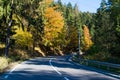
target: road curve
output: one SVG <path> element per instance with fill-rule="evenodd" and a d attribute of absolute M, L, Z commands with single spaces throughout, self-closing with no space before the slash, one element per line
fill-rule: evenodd
<path fill-rule="evenodd" d="M 82 65 L 78 65 L 70 61 L 68 61 L 69 56 L 65 56 L 61 57 L 60 56 L 58 57 L 51 57 L 43 58 L 41 57 L 29 60 L 22 63 L 18 65 L 14 68 L 8 72 L 4 73 L 1 77 L 0 75 L 0 80 L 120 80 L 120 78 L 103 71 L 98 70 L 88 67 Z"/>

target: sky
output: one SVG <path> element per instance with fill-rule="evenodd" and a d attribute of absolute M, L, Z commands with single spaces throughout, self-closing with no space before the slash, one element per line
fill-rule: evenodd
<path fill-rule="evenodd" d="M 76 4 L 78 5 L 80 11 L 85 12 L 89 11 L 90 12 L 95 13 L 96 11 L 100 6 L 101 0 L 61 0 L 63 4 L 68 4 L 70 1 L 73 6 Z M 56 1 L 58 0 L 53 0 Z"/>

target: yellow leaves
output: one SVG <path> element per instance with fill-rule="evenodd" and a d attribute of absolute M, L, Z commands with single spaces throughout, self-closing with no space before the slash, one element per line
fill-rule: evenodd
<path fill-rule="evenodd" d="M 54 1 L 52 0 L 43 0 L 42 2 L 41 0 L 39 4 L 42 5 L 40 4 L 47 6 L 48 6 Z"/>
<path fill-rule="evenodd" d="M 18 28 L 17 26 L 14 27 L 18 30 L 16 30 L 16 34 L 14 35 L 13 36 L 14 39 L 16 40 L 15 43 L 18 47 L 22 47 L 31 46 L 33 41 L 32 38 L 32 34 L 26 31 L 28 30 L 26 28 L 23 32 L 22 28 Z"/>
<path fill-rule="evenodd" d="M 45 24 L 44 31 L 45 35 L 43 36 L 49 40 L 51 40 L 57 37 L 58 37 L 58 33 L 61 33 L 62 28 L 63 30 L 64 23 L 64 19 L 61 13 L 57 11 L 55 11 L 53 7 L 49 7 L 45 9 L 45 14 L 44 15 L 45 19 L 45 23 L 43 24 Z"/>
<path fill-rule="evenodd" d="M 84 31 L 84 49 L 87 50 L 91 47 L 93 43 L 91 39 L 88 27 L 85 25 L 83 25 Z"/>
<path fill-rule="evenodd" d="M 54 0 L 44 0 L 44 1 L 46 5 L 50 5 L 53 1 Z"/>
<path fill-rule="evenodd" d="M 48 24 L 48 26 L 51 22 L 52 26 L 54 26 L 59 27 L 64 25 L 64 20 L 62 14 L 59 12 L 54 10 L 54 8 L 50 7 L 48 7 L 45 11 L 45 16 L 44 14 L 45 18 L 46 20 L 47 18 L 47 22 L 44 24 Z"/>
<path fill-rule="evenodd" d="M 56 10 L 58 7 L 59 6 L 50 7 L 50 4 L 54 1 L 52 0 L 44 0 L 41 2 L 40 3 L 42 6 L 41 10 L 43 10 L 42 15 L 44 16 L 42 16 L 44 24 L 44 34 L 42 38 L 42 41 L 45 46 L 49 46 L 53 47 L 54 45 L 54 47 L 58 45 L 58 41 L 59 43 L 61 41 L 59 37 L 60 37 L 60 35 L 62 32 L 62 30 L 64 26 L 64 16 L 63 18 L 62 13 Z"/>

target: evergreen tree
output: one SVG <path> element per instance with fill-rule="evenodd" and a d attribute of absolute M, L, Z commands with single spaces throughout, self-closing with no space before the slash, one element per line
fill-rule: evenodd
<path fill-rule="evenodd" d="M 115 55 L 120 55 L 119 52 L 120 54 L 120 48 L 119 50 L 120 46 L 120 43 L 119 45 L 120 41 L 120 0 L 108 0 L 108 10 L 111 14 L 110 15 L 110 19 L 113 23 L 114 21 L 114 28 L 113 29 L 115 33 L 114 33 L 116 38 L 115 43 L 116 41 L 116 44 L 113 48 L 112 54 L 113 53 L 115 53 Z"/>
<path fill-rule="evenodd" d="M 101 6 L 98 10 L 96 17 L 96 21 L 97 19 L 95 30 L 96 30 L 95 33 L 95 43 L 99 48 L 100 51 L 103 51 L 107 53 L 112 53 L 113 48 L 116 44 L 115 39 L 116 41 L 115 31 L 113 30 L 115 30 L 113 26 L 113 22 L 111 22 L 110 17 L 110 13 L 106 11 L 108 9 L 104 6 L 107 6 L 105 0 L 103 0 L 101 4 Z"/>

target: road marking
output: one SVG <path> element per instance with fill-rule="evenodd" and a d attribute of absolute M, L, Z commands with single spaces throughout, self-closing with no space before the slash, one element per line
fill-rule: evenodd
<path fill-rule="evenodd" d="M 52 65 L 51 61 L 52 63 L 52 59 L 50 59 L 49 62 L 50 66 L 60 75 L 63 75 Z"/>
<path fill-rule="evenodd" d="M 66 77 L 64 77 L 65 80 L 70 80 Z"/>
<path fill-rule="evenodd" d="M 50 59 L 49 62 L 50 66 L 61 76 L 62 76 L 62 72 L 61 74 L 52 64 L 52 59 Z M 70 80 L 66 77 L 64 77 L 65 80 Z"/>
<path fill-rule="evenodd" d="M 21 65 L 19 64 L 10 71 L 9 72 L 8 74 L 3 77 L 6 79 L 7 79 L 12 72 L 16 70 L 15 69 L 19 66 Z"/>

